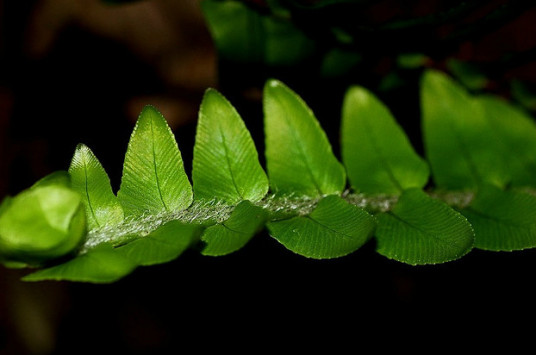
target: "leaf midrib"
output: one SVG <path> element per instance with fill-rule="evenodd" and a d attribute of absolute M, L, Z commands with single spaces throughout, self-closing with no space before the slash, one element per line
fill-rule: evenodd
<path fill-rule="evenodd" d="M 218 225 L 220 225 L 226 229 L 234 233 L 245 235 L 248 235 L 251 234 L 240 230 L 236 230 L 232 228 L 231 228 L 225 224 L 225 222 L 221 223 L 218 223 Z"/>
<path fill-rule="evenodd" d="M 309 215 L 305 215 L 307 216 L 302 216 L 308 220 L 312 221 L 317 224 L 326 229 L 329 231 L 341 236 L 343 240 L 344 239 L 354 241 L 355 239 L 353 236 L 349 235 L 346 234 L 336 230 L 320 222 Z"/>
<path fill-rule="evenodd" d="M 473 209 L 475 208 L 468 207 L 466 210 L 477 215 L 482 218 L 487 220 L 491 220 L 496 222 L 502 224 L 512 227 L 520 228 L 525 229 L 530 229 L 536 226 L 536 223 L 524 225 L 525 224 L 517 224 L 513 222 L 493 216 L 486 214 L 483 212 Z"/>
<path fill-rule="evenodd" d="M 158 170 L 157 163 L 155 147 L 155 137 L 153 125 L 153 118 L 150 119 L 151 139 L 151 143 L 153 159 L 154 172 L 155 176 L 156 184 L 160 199 L 166 211 L 169 211 L 167 205 L 164 200 L 161 189 L 160 182 L 158 174 Z"/>
<path fill-rule="evenodd" d="M 314 186 L 318 193 L 322 196 L 323 192 L 316 180 L 316 179 L 311 169 L 309 159 L 308 161 L 308 156 L 303 150 L 300 144 L 296 144 L 297 150 L 303 162 L 304 160 L 306 169 Z M 289 131 L 291 132 L 292 137 L 295 142 L 303 142 L 306 140 L 300 139 L 296 136 L 295 128 L 291 121 L 285 113 L 284 119 L 289 127 L 290 127 Z M 278 101 L 280 106 L 286 109 L 287 107 L 286 103 L 277 96 L 274 95 L 276 101 Z M 290 110 L 282 110 L 286 112 Z"/>
<path fill-rule="evenodd" d="M 367 131 L 370 133 L 366 136 L 377 153 L 377 155 L 382 165 L 385 169 L 389 178 L 395 187 L 400 192 L 404 191 L 399 182 L 396 178 L 390 164 L 389 160 L 384 156 L 383 152 L 377 144 L 376 135 L 374 131 L 366 118 L 363 121 Z"/>
<path fill-rule="evenodd" d="M 87 167 L 88 163 L 86 160 L 85 152 L 83 155 L 82 153 L 82 159 L 84 167 L 84 171 L 85 181 L 84 181 L 86 196 L 88 202 L 88 206 L 92 216 L 94 220 L 97 225 L 97 228 L 101 226 L 97 218 L 96 214 L 92 205 L 92 202 L 90 196 L 88 185 L 88 171 Z"/>
<path fill-rule="evenodd" d="M 403 219 L 399 216 L 392 212 L 386 212 L 386 213 L 394 218 L 399 221 L 418 231 L 421 234 L 432 237 L 433 239 L 438 241 L 447 246 L 454 248 L 462 248 L 462 246 L 458 245 L 455 241 L 447 240 L 441 238 L 437 235 L 433 233 L 431 233 L 415 225 Z"/>
<path fill-rule="evenodd" d="M 478 170 L 476 163 L 473 160 L 473 158 L 467 146 L 462 134 L 458 131 L 457 124 L 454 120 L 447 120 L 447 124 L 453 134 L 459 145 L 461 153 L 465 158 L 469 169 L 477 185 L 484 181 Z M 474 101 L 469 101 L 470 105 L 474 106 Z M 466 100 L 471 100 L 470 98 Z"/>
<path fill-rule="evenodd" d="M 234 188 L 236 192 L 241 200 L 245 200 L 245 199 L 239 189 L 235 179 L 230 159 L 229 158 L 229 151 L 226 143 L 226 139 L 221 127 L 221 125 L 218 125 L 218 131 L 222 140 L 222 144 L 224 149 L 225 157 L 229 172 L 233 185 Z"/>

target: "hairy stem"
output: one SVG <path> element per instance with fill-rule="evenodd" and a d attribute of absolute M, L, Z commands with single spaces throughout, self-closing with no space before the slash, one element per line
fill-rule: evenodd
<path fill-rule="evenodd" d="M 193 223 L 210 225 L 223 222 L 229 218 L 236 205 L 227 205 L 220 201 L 196 201 L 187 209 L 177 212 L 164 211 L 158 214 L 149 214 L 125 220 L 121 224 L 96 228 L 89 231 L 86 241 L 81 250 L 82 253 L 105 241 L 117 245 L 124 244 L 131 240 L 145 236 L 169 221 L 176 220 L 187 223 Z M 256 204 L 274 214 L 281 214 L 287 216 L 305 216 L 312 212 L 321 198 L 311 198 L 306 196 L 298 197 L 289 196 L 281 197 L 269 195 Z M 346 191 L 340 196 L 348 202 L 364 209 L 373 214 L 390 211 L 398 200 L 398 196 L 392 195 L 370 195 Z M 443 201 L 449 205 L 459 209 L 467 207 L 471 202 L 475 194 L 475 191 L 433 191 L 427 193 L 432 197 Z M 523 189 L 524 192 L 536 195 L 536 189 Z"/>

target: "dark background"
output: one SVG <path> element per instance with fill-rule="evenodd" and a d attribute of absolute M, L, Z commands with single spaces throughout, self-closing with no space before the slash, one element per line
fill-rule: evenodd
<path fill-rule="evenodd" d="M 145 1 L 113 6 L 94 0 L 50 0 L 16 1 L 0 0 L 0 196 L 17 193 L 51 171 L 67 168 L 77 142 L 89 145 L 109 173 L 115 191 L 119 185 L 124 154 L 135 121 L 144 104 L 153 104 L 161 110 L 175 132 L 187 168 L 190 172 L 197 110 L 205 88 L 217 87 L 234 103 L 252 133 L 260 153 L 263 149 L 261 90 L 265 78 L 277 76 L 298 92 L 310 104 L 337 151 L 341 100 L 346 86 L 354 82 L 372 88 L 389 106 L 420 152 L 421 148 L 419 125 L 418 80 L 421 68 L 401 72 L 402 84 L 380 91 L 382 79 L 397 69 L 396 57 L 405 48 L 425 52 L 429 59 L 425 66 L 448 70 L 447 59 L 456 58 L 473 64 L 485 73 L 488 80 L 479 90 L 499 94 L 514 101 L 510 85 L 515 78 L 529 86 L 536 83 L 536 67 L 533 58 L 536 45 L 536 7 L 513 1 L 475 1 L 473 10 L 446 22 L 412 32 L 372 31 L 399 17 L 441 13 L 448 1 L 379 1 L 339 18 L 340 12 L 317 19 L 318 13 L 297 12 L 297 19 L 305 32 L 324 46 L 331 45 L 321 30 L 332 21 L 362 24 L 354 29 L 361 40 L 359 50 L 368 54 L 360 65 L 343 77 L 318 77 L 314 57 L 295 67 L 267 67 L 261 63 L 236 63 L 219 59 L 196 1 Z M 18 279 L 27 272 L 0 267 L 0 354 L 81 354 L 108 351 L 137 354 L 171 353 L 190 348 L 209 351 L 244 350 L 249 352 L 291 350 L 365 350 L 370 344 L 379 349 L 463 349 L 467 343 L 518 343 L 533 337 L 535 250 L 499 254 L 475 250 L 461 260 L 438 266 L 410 267 L 375 254 L 373 241 L 350 256 L 330 261 L 312 261 L 289 252 L 263 232 L 239 252 L 220 258 L 204 257 L 191 250 L 172 263 L 139 269 L 114 285 L 99 285 L 57 282 L 25 283 Z M 480 26 L 479 19 L 506 4 L 512 5 L 503 19 Z M 249 1 L 255 9 L 265 9 L 263 1 Z"/>

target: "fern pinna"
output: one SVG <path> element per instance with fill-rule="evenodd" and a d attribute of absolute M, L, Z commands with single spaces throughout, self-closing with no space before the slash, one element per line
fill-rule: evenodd
<path fill-rule="evenodd" d="M 78 144 L 68 170 L 51 174 L 16 196 L 5 198 L 0 207 L 0 259 L 6 266 L 38 268 L 23 278 L 27 281 L 64 280 L 104 283 L 116 281 L 138 267 L 169 262 L 193 246 L 206 256 L 223 256 L 237 251 L 263 229 L 290 251 L 309 258 L 322 259 L 342 257 L 355 251 L 374 238 L 378 254 L 411 265 L 437 264 L 459 259 L 475 248 L 499 251 L 519 250 L 536 247 L 536 200 L 532 188 L 536 179 L 536 125 L 527 114 L 498 97 L 472 95 L 443 73 L 430 70 L 424 73 L 421 84 L 422 124 L 425 159 L 417 154 L 406 135 L 386 106 L 364 87 L 354 86 L 348 89 L 343 101 L 341 132 L 341 163 L 336 157 L 326 135 L 309 107 L 298 95 L 279 80 L 267 80 L 263 95 L 266 171 L 260 164 L 255 144 L 239 114 L 228 100 L 214 89 L 207 89 L 200 107 L 191 177 L 187 175 L 175 137 L 161 114 L 153 106 L 146 106 L 141 113 L 128 144 L 119 192 L 113 193 L 107 173 L 87 145 Z"/>

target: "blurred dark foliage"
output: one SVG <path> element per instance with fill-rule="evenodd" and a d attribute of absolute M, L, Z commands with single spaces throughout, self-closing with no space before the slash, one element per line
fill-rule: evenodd
<path fill-rule="evenodd" d="M 290 62 L 266 55 L 264 43 L 254 42 L 251 52 L 242 53 L 240 62 L 216 53 L 197 1 L 145 1 L 113 5 L 94 0 L 0 1 L 0 196 L 18 192 L 49 172 L 67 168 L 77 142 L 90 145 L 109 173 L 115 190 L 119 186 L 123 156 L 135 119 L 144 103 L 158 106 L 172 125 L 189 172 L 194 141 L 196 112 L 205 87 L 216 86 L 233 102 L 250 128 L 262 158 L 263 145 L 261 91 L 267 77 L 279 77 L 308 101 L 337 150 L 341 99 L 349 84 L 360 84 L 373 90 L 386 102 L 420 151 L 418 82 L 421 71 L 430 67 L 445 70 L 461 80 L 471 91 L 497 93 L 532 111 L 534 99 L 530 87 L 536 84 L 536 5 L 528 1 L 332 1 L 242 1 L 259 25 L 272 16 L 286 25 L 267 28 L 277 32 L 283 27 L 302 33 L 313 46 Z M 129 354 L 167 354 L 189 349 L 212 351 L 360 351 L 373 345 L 375 350 L 466 347 L 465 342 L 481 342 L 478 332 L 508 340 L 505 324 L 521 340 L 532 327 L 524 322 L 530 320 L 534 296 L 532 273 L 536 265 L 536 253 L 532 250 L 515 253 L 494 253 L 475 250 L 460 261 L 429 267 L 410 267 L 376 255 L 373 242 L 348 257 L 327 261 L 313 261 L 292 254 L 263 233 L 239 252 L 223 258 L 202 257 L 193 249 L 171 264 L 142 268 L 113 285 L 44 282 L 34 284 L 18 281 L 24 270 L 0 269 L 0 354 L 92 354 L 104 351 Z"/>

